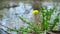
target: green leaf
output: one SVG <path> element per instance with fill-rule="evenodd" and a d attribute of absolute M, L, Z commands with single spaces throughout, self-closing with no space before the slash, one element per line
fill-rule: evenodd
<path fill-rule="evenodd" d="M 29 24 L 27 25 L 32 26 L 32 23 L 27 21 L 25 21 L 27 20 L 22 17 L 20 15 L 19 17 L 23 22 L 24 23 Z"/>
<path fill-rule="evenodd" d="M 53 22 L 53 24 L 54 25 L 50 26 L 50 30 L 53 30 L 55 26 L 56 26 L 59 21 L 59 15 L 60 13 L 58 13 Z"/>

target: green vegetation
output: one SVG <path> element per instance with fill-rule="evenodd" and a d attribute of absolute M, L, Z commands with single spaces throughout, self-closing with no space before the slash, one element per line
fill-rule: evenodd
<path fill-rule="evenodd" d="M 40 12 L 42 16 L 41 15 L 42 18 L 40 24 L 40 25 L 39 29 L 37 25 L 33 25 L 32 23 L 28 21 L 24 18 L 20 16 L 19 15 L 19 19 L 23 21 L 23 23 L 28 24 L 27 28 L 23 27 L 22 27 L 18 29 L 15 30 L 21 31 L 23 34 L 31 33 L 40 34 L 45 31 L 45 32 L 48 31 L 52 31 L 59 21 L 59 19 L 60 11 L 56 16 L 55 18 L 54 16 L 54 19 L 52 23 L 54 24 L 50 25 L 51 23 L 50 22 L 51 16 L 56 9 L 55 7 L 54 7 L 50 9 L 44 9 L 42 6 L 40 9 Z"/>

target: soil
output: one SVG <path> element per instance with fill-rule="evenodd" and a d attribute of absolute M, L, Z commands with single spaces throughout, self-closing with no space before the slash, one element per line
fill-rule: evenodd
<path fill-rule="evenodd" d="M 60 34 L 60 31 L 53 30 L 55 31 L 47 32 L 47 34 Z"/>

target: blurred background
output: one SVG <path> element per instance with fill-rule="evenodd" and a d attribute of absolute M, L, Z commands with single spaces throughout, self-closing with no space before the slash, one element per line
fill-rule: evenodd
<path fill-rule="evenodd" d="M 51 19 L 51 22 L 52 22 L 55 16 L 60 11 L 60 0 L 0 0 L 0 34 L 5 34 L 6 32 L 3 31 L 2 29 L 6 30 L 7 28 L 6 27 L 13 28 L 13 27 L 16 27 L 17 29 L 23 26 L 23 27 L 26 27 L 27 25 L 23 23 L 23 24 L 21 20 L 19 20 L 18 16 L 22 16 L 27 19 L 26 20 L 30 21 L 30 22 L 33 22 L 34 20 L 32 13 L 31 13 L 33 9 L 39 9 L 40 6 L 42 6 L 49 9 L 52 8 L 53 6 L 56 6 L 57 7 L 57 10 L 53 14 Z M 55 29 L 58 29 L 57 27 L 59 27 L 60 28 L 60 25 L 58 23 Z M 14 34 L 11 32 L 11 34 Z M 4 26 L 1 26 L 4 25 Z M 3 27 L 6 26 L 6 27 Z M 3 24 L 1 25 L 1 24 Z M 60 18 L 59 19 L 60 19 Z M 2 33 L 3 32 L 3 33 Z"/>

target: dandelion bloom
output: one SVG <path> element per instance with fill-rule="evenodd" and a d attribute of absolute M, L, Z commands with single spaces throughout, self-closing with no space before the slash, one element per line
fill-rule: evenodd
<path fill-rule="evenodd" d="M 38 14 L 38 10 L 34 10 L 33 9 L 32 14 Z"/>

